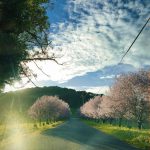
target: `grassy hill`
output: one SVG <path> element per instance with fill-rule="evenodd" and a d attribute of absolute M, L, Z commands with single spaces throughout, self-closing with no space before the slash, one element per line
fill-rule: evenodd
<path fill-rule="evenodd" d="M 55 86 L 51 87 L 42 87 L 30 88 L 13 92 L 11 92 L 0 94 L 0 107 L 1 113 L 0 115 L 4 117 L 9 111 L 14 111 L 16 112 L 24 115 L 27 114 L 27 111 L 29 108 L 37 99 L 38 98 L 44 95 L 49 95 L 53 96 L 57 95 L 57 96 L 65 101 L 69 104 L 72 109 L 76 109 L 80 107 L 83 103 L 87 101 L 91 98 L 92 98 L 97 94 L 89 93 L 88 93 L 84 91 L 77 91 L 72 89 L 62 88 Z"/>

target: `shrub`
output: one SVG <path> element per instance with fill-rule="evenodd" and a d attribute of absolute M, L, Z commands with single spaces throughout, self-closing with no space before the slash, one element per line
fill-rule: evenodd
<path fill-rule="evenodd" d="M 62 100 L 60 99 L 56 96 L 52 97 L 54 96 L 42 96 L 41 98 L 37 99 L 37 101 L 29 108 L 28 113 L 31 118 L 37 121 L 47 121 L 45 122 L 54 121 L 60 119 L 64 119 L 69 117 L 70 115 L 70 109 L 68 104 Z"/>

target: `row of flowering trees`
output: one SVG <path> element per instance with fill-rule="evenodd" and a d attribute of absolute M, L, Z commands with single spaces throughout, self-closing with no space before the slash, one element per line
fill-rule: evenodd
<path fill-rule="evenodd" d="M 80 114 L 81 112 L 82 117 L 90 118 L 98 120 L 108 121 L 112 122 L 114 120 L 119 120 L 119 126 L 121 126 L 122 120 L 126 119 L 129 123 L 132 119 L 132 121 L 136 121 L 137 123 L 138 128 L 141 129 L 143 125 L 146 121 L 150 120 L 150 72 L 146 71 L 138 71 L 140 72 L 133 73 L 129 73 L 124 75 L 120 75 L 116 80 L 115 84 L 111 87 L 107 95 L 102 97 L 98 96 L 85 103 L 80 109 Z"/>
<path fill-rule="evenodd" d="M 50 122 L 51 121 L 55 121 L 57 120 L 69 118 L 70 114 L 70 109 L 68 104 L 62 100 L 60 99 L 56 96 L 42 96 L 41 98 L 37 99 L 37 101 L 29 108 L 28 113 L 29 115 L 33 120 L 41 122 L 42 121 Z"/>

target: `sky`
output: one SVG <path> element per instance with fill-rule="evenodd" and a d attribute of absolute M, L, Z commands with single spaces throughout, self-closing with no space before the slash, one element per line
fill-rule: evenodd
<path fill-rule="evenodd" d="M 46 11 L 51 24 L 49 37 L 54 48 L 53 50 L 58 57 L 58 61 L 65 64 L 63 65 L 59 65 L 54 62 L 47 61 L 43 62 L 36 62 L 48 76 L 44 75 L 34 64 L 30 63 L 29 66 L 37 75 L 37 80 L 33 79 L 36 85 L 41 86 L 58 86 L 72 88 L 78 90 L 85 90 L 89 92 L 101 93 L 105 93 L 114 82 L 114 79 L 121 74 L 133 71 L 136 71 L 142 68 L 146 69 L 150 68 L 150 21 L 121 64 L 119 64 L 120 60 L 146 21 L 150 16 L 150 4 L 149 0 L 78 0 L 53 0 L 54 6 Z M 26 79 L 21 82 L 15 83 L 15 87 L 6 86 L 5 91 L 14 90 L 18 89 Z M 26 87 L 31 87 L 33 86 L 30 82 Z"/>

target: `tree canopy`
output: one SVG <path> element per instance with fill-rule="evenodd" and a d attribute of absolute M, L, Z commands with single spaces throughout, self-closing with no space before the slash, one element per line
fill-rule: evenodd
<path fill-rule="evenodd" d="M 50 24 L 48 20 L 47 12 L 46 11 L 50 0 L 2 0 L 0 3 L 0 90 L 6 83 L 8 84 L 12 83 L 13 80 L 21 78 L 22 75 L 27 76 L 32 75 L 29 73 L 29 69 L 26 64 L 27 62 L 35 60 L 44 60 L 46 59 L 55 60 L 54 54 L 50 55 L 48 51 L 48 47 L 50 46 L 49 36 L 48 38 Z"/>
<path fill-rule="evenodd" d="M 129 127 L 129 122 L 133 122 L 131 120 L 135 121 L 137 124 L 139 129 L 141 129 L 144 123 L 145 124 L 149 121 L 150 117 L 150 109 L 149 111 L 150 105 L 150 97 L 149 93 L 150 87 L 150 72 L 142 70 L 143 71 L 134 72 L 126 74 L 123 74 L 116 78 L 114 85 L 112 86 L 107 94 L 107 96 L 102 96 L 104 97 L 97 96 L 93 98 L 88 101 L 80 108 L 80 112 L 82 117 L 100 120 L 104 121 L 108 121 L 112 122 L 113 121 L 118 120 L 119 125 L 120 127 L 122 123 L 122 119 L 127 120 L 127 123 Z"/>
<path fill-rule="evenodd" d="M 29 108 L 28 113 L 31 118 L 35 120 L 43 121 L 47 121 L 48 122 L 49 120 L 54 121 L 58 119 L 65 119 L 69 118 L 70 114 L 70 109 L 68 103 L 67 103 L 64 101 L 60 99 L 56 96 L 42 96 L 42 97 L 37 99 L 35 103 Z"/>

